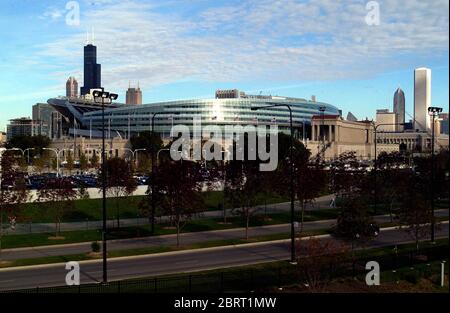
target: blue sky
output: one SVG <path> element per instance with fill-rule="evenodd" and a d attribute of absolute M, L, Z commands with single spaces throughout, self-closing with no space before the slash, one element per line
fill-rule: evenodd
<path fill-rule="evenodd" d="M 285 0 L 212 1 L 200 0 L 187 1 L 89 0 L 70 1 L 30 0 L 6 0 L 0 2 L 0 34 L 3 44 L 0 55 L 0 129 L 4 129 L 8 119 L 23 116 L 31 116 L 31 105 L 65 93 L 65 82 L 68 76 L 75 76 L 82 86 L 82 55 L 87 31 L 94 29 L 99 61 L 102 65 L 102 82 L 105 88 L 119 93 L 122 102 L 130 80 L 134 86 L 139 80 L 145 102 L 179 99 L 213 97 L 216 88 L 237 88 L 247 92 L 308 98 L 315 94 L 318 100 L 334 104 L 346 112 L 351 111 L 359 118 L 373 118 L 376 108 L 392 108 L 393 93 L 399 86 L 405 91 L 408 114 L 413 115 L 413 68 L 425 66 L 432 69 L 432 100 L 434 105 L 443 107 L 448 112 L 448 67 L 449 30 L 448 1 L 390 0 L 378 1 L 380 25 L 367 25 L 366 15 L 375 11 L 366 7 L 367 1 L 355 0 L 342 1 L 326 0 L 305 1 Z M 74 4 L 79 7 L 79 23 L 71 24 Z"/>

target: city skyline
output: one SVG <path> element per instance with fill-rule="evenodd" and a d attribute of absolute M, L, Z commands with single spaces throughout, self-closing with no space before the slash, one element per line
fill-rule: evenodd
<path fill-rule="evenodd" d="M 119 102 L 125 102 L 125 94 L 129 80 L 140 81 L 143 94 L 143 103 L 181 99 L 213 98 L 215 89 L 237 88 L 249 93 L 260 93 L 308 98 L 315 94 L 318 100 L 334 104 L 346 112 L 351 111 L 358 119 L 373 118 L 377 108 L 391 108 L 393 94 L 399 86 L 405 93 L 407 122 L 413 114 L 414 68 L 427 67 L 432 70 L 432 104 L 448 108 L 448 16 L 442 17 L 442 7 L 449 7 L 445 1 L 433 7 L 411 0 L 398 14 L 398 5 L 390 1 L 380 1 L 381 22 L 378 26 L 365 25 L 364 18 L 367 13 L 365 4 L 358 1 L 345 4 L 315 3 L 300 1 L 284 1 L 285 5 L 270 5 L 273 14 L 267 17 L 268 4 L 264 2 L 227 3 L 219 2 L 212 4 L 197 1 L 189 10 L 181 8 L 179 0 L 161 5 L 132 1 L 80 1 L 80 24 L 76 26 L 66 24 L 66 1 L 43 1 L 30 7 L 24 2 L 0 5 L 5 15 L 11 10 L 23 7 L 19 16 L 36 22 L 32 31 L 30 25 L 17 25 L 17 36 L 11 36 L 3 26 L 1 33 L 6 39 L 6 44 L 27 47 L 22 50 L 0 52 L 0 59 L 9 61 L 4 66 L 5 79 L 0 84 L 0 104 L 3 108 L 0 115 L 0 129 L 4 129 L 8 119 L 31 115 L 30 107 L 37 102 L 44 102 L 49 98 L 64 94 L 64 83 L 70 75 L 78 80 L 80 86 L 84 85 L 82 57 L 87 31 L 94 29 L 99 63 L 103 65 L 103 87 L 119 93 Z M 339 27 L 350 28 L 358 26 L 359 30 L 349 31 L 347 38 L 332 33 Z M 301 23 L 309 16 L 317 20 L 312 25 Z M 331 52 L 340 42 L 346 49 Z M 238 28 L 239 23 L 246 23 L 248 31 Z M 348 14 L 336 16 L 338 10 Z M 145 20 L 150 16 L 154 18 L 152 23 Z M 98 19 L 106 14 L 112 18 Z M 46 34 L 29 37 L 37 32 Z M 273 31 L 269 31 L 268 25 L 273 25 Z M 233 49 L 227 49 L 232 42 Z M 119 17 L 121 22 L 113 21 Z"/>

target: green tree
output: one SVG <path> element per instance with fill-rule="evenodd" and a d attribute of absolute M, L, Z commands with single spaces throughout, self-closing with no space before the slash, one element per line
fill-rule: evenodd
<path fill-rule="evenodd" d="M 107 160 L 105 165 L 106 171 L 106 185 L 108 194 L 115 198 L 116 215 L 117 221 L 117 226 L 120 227 L 120 198 L 126 197 L 133 193 L 137 188 L 137 183 L 133 176 L 133 172 L 130 171 L 130 167 L 128 163 L 123 159 L 114 157 Z"/>
<path fill-rule="evenodd" d="M 33 163 L 34 170 L 38 172 L 38 173 L 42 173 L 44 169 L 47 165 L 48 163 L 48 159 L 47 159 L 42 155 L 43 156 L 34 158 Z"/>
<path fill-rule="evenodd" d="M 94 152 L 91 158 L 90 163 L 92 168 L 97 169 L 99 166 L 99 158 L 96 152 L 94 150 Z"/>
<path fill-rule="evenodd" d="M 6 218 L 9 218 L 11 222 L 11 227 L 14 227 L 14 222 L 19 214 L 20 214 L 21 206 L 28 198 L 28 191 L 25 184 L 25 178 L 23 172 L 18 168 L 16 159 L 10 154 L 0 152 L 0 175 L 2 179 L 3 185 L 0 189 L 0 262 L 1 260 L 1 256 L 3 229 L 3 223 Z"/>
<path fill-rule="evenodd" d="M 428 188 L 429 180 L 423 172 L 416 173 L 410 172 L 399 184 L 400 203 L 396 216 L 401 226 L 411 237 L 415 242 L 417 251 L 419 248 L 419 242 L 430 234 L 431 230 L 430 225 L 434 218 L 432 214 L 430 206 Z"/>
<path fill-rule="evenodd" d="M 192 218 L 196 214 L 204 209 L 204 204 L 202 194 L 202 180 L 199 169 L 199 164 L 188 161 L 181 161 L 175 162 L 171 160 L 165 160 L 159 166 L 159 172 L 165 175 L 158 175 L 155 182 L 158 192 L 158 201 L 163 212 L 167 215 L 171 217 L 171 223 L 175 226 L 177 235 L 177 246 L 180 246 L 180 234 L 182 229 Z"/>
<path fill-rule="evenodd" d="M 74 168 L 74 159 L 72 155 L 73 154 L 69 152 L 67 156 L 66 163 L 67 161 L 66 165 L 66 169 L 70 172 L 68 173 L 71 174 Z"/>
<path fill-rule="evenodd" d="M 83 153 L 81 153 L 79 158 L 80 170 L 84 172 L 85 171 L 88 169 L 88 160 L 85 154 Z"/>
<path fill-rule="evenodd" d="M 14 136 L 7 142 L 6 147 L 9 148 L 19 148 L 23 150 L 30 148 L 34 149 L 29 151 L 30 159 L 31 159 L 38 155 L 42 154 L 44 148 L 49 148 L 51 141 L 49 137 L 39 135 L 37 136 Z M 28 151 L 27 154 L 28 156 Z"/>
<path fill-rule="evenodd" d="M 260 209 L 257 205 L 259 196 L 263 187 L 262 184 L 264 180 L 261 176 L 265 174 L 259 171 L 259 163 L 255 161 L 242 161 L 232 160 L 225 166 L 226 176 L 224 194 L 227 201 L 233 209 L 232 208 L 232 213 L 241 217 L 245 227 L 245 239 L 249 239 L 249 232 L 248 234 L 251 219 Z"/>
<path fill-rule="evenodd" d="M 146 149 L 146 153 L 151 156 L 151 153 L 155 153 L 155 154 L 163 147 L 163 143 L 159 134 L 155 132 L 147 131 L 143 131 L 145 132 L 140 132 L 140 133 L 131 137 L 130 140 L 131 146 L 133 150 L 138 149 Z"/>
<path fill-rule="evenodd" d="M 74 202 L 77 198 L 77 193 L 74 189 L 70 180 L 63 178 L 57 178 L 53 179 L 47 179 L 45 185 L 37 191 L 38 202 L 42 202 L 47 210 L 47 214 L 53 217 L 55 225 L 55 236 L 58 237 L 60 233 L 60 224 L 65 215 L 74 209 Z"/>

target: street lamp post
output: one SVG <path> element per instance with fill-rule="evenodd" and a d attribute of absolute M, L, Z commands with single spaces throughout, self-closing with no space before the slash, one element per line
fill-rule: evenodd
<path fill-rule="evenodd" d="M 137 152 L 142 151 L 146 151 L 146 149 L 144 148 L 135 149 L 135 150 L 128 148 L 121 148 L 121 150 L 124 150 L 129 151 L 132 157 L 132 162 L 136 165 L 137 156 Z"/>
<path fill-rule="evenodd" d="M 378 127 L 383 126 L 403 126 L 406 124 L 404 123 L 381 123 L 376 125 L 372 124 L 372 125 L 374 129 L 374 213 L 376 216 L 377 212 L 377 171 L 378 167 L 377 154 L 377 133 Z"/>
<path fill-rule="evenodd" d="M 94 102 L 101 103 L 102 107 L 102 163 L 101 167 L 102 177 L 102 209 L 103 221 L 102 226 L 103 262 L 103 278 L 102 282 L 105 284 L 108 282 L 107 277 L 107 240 L 106 213 L 106 176 L 105 169 L 106 171 L 105 163 L 106 159 L 105 154 L 105 116 L 104 111 L 105 103 L 105 99 L 109 99 L 110 104 L 114 100 L 116 100 L 118 96 L 117 94 L 107 92 L 98 90 L 93 91 Z M 99 97 L 102 100 L 99 102 L 96 101 Z"/>
<path fill-rule="evenodd" d="M 256 107 L 251 107 L 251 111 L 256 111 L 262 109 L 273 107 L 285 107 L 289 110 L 290 122 L 290 136 L 291 134 L 290 143 L 290 195 L 291 209 L 290 207 L 291 215 L 291 264 L 296 264 L 295 245 L 295 227 L 294 222 L 295 224 L 294 218 L 295 210 L 294 203 L 295 199 L 294 192 L 294 162 L 293 158 L 294 142 L 294 132 L 293 125 L 292 110 L 290 105 L 286 104 L 276 103 L 271 105 Z"/>
<path fill-rule="evenodd" d="M 0 194 L 2 191 L 2 157 L 3 153 L 4 153 L 8 150 L 4 148 L 0 148 Z"/>
<path fill-rule="evenodd" d="M 65 149 L 47 148 L 43 148 L 43 150 L 46 150 L 54 152 L 56 155 L 57 176 L 59 177 L 61 176 L 60 171 L 60 154 L 65 151 L 73 151 L 73 149 Z"/>
<path fill-rule="evenodd" d="M 27 153 L 27 162 L 29 165 L 30 161 L 30 156 L 29 152 L 30 150 L 34 150 L 34 148 L 29 148 L 23 149 L 14 147 L 15 148 L 13 148 L 7 150 L 20 151 L 22 154 L 23 158 L 25 158 L 25 153 Z"/>
<path fill-rule="evenodd" d="M 152 145 L 151 158 L 152 165 L 151 186 L 151 234 L 154 235 L 155 219 L 155 215 L 156 205 L 155 200 L 156 200 L 154 195 L 155 185 L 154 181 L 155 181 L 156 168 L 155 163 L 155 150 L 153 146 Z M 161 112 L 156 112 L 152 114 L 151 125 L 151 132 L 152 137 L 155 132 L 154 131 L 154 125 L 155 117 L 159 114 L 163 113 Z"/>
<path fill-rule="evenodd" d="M 428 112 L 432 117 L 432 131 L 431 154 L 431 163 L 432 161 L 431 167 L 432 165 L 431 172 L 431 183 L 430 187 L 431 205 L 432 216 L 431 225 L 431 242 L 435 242 L 435 235 L 434 206 L 434 187 L 435 181 L 434 183 L 435 177 L 435 153 L 434 149 L 435 133 L 435 119 L 438 114 L 442 112 L 443 109 L 439 107 L 430 107 L 428 108 Z"/>

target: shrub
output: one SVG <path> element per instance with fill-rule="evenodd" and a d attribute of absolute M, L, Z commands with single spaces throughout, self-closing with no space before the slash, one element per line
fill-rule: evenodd
<path fill-rule="evenodd" d="M 100 244 L 96 241 L 95 241 L 91 243 L 91 246 L 92 252 L 99 252 L 100 250 Z"/>
<path fill-rule="evenodd" d="M 415 284 L 417 284 L 419 282 L 421 274 L 416 271 L 412 272 L 405 273 L 403 276 L 403 279 L 410 283 Z"/>

